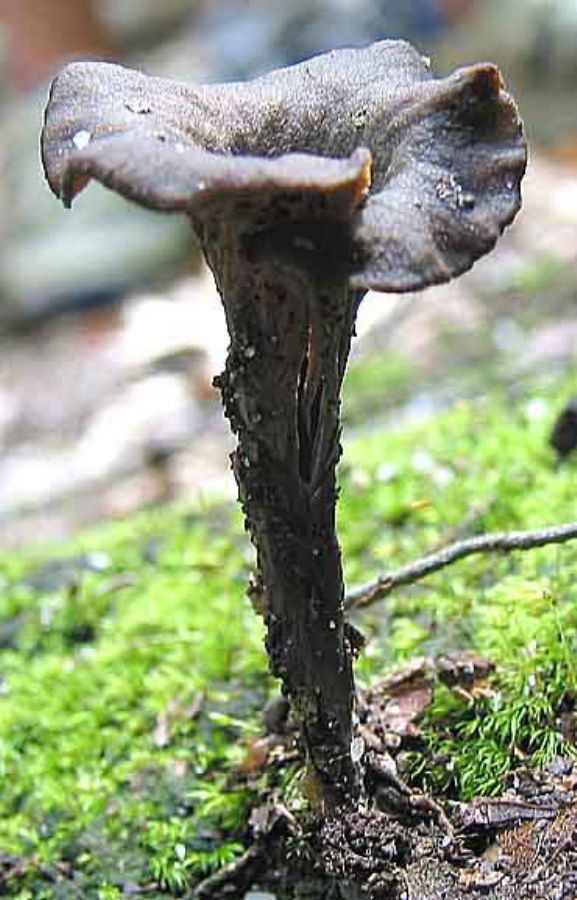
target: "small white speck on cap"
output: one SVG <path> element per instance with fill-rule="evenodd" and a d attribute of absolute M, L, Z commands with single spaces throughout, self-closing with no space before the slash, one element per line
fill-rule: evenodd
<path fill-rule="evenodd" d="M 90 142 L 92 137 L 90 132 L 86 130 L 80 130 L 73 136 L 72 140 L 76 148 L 81 150 L 88 146 Z"/>

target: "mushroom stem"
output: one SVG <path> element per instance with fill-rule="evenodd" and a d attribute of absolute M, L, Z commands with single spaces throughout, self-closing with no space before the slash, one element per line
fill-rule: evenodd
<path fill-rule="evenodd" d="M 336 468 L 340 455 L 340 392 L 359 296 L 348 289 L 342 227 L 322 225 L 276 227 L 255 237 L 232 232 L 225 224 L 215 227 L 213 218 L 209 238 L 202 226 L 195 222 L 224 303 L 231 341 L 225 371 L 216 381 L 222 392 L 225 413 L 239 441 L 231 459 L 248 530 L 257 552 L 259 609 L 267 626 L 266 645 L 273 673 L 280 678 L 298 723 L 310 766 L 320 783 L 324 803 L 335 806 L 358 794 L 360 784 L 351 755 L 352 719 L 355 693 L 352 666 L 352 651 L 345 632 L 341 556 L 336 533 Z"/>

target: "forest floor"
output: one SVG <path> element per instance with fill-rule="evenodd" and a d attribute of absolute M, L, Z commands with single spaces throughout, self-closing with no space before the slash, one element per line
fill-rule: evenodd
<path fill-rule="evenodd" d="M 94 529 L 62 546 L 2 555 L 0 609 L 0 894 L 24 900 L 46 900 L 191 897 L 201 879 L 241 857 L 251 842 L 250 811 L 254 828 L 278 808 L 293 825 L 285 847 L 294 864 L 292 880 L 270 871 L 252 898 L 358 897 L 338 884 L 342 835 L 331 822 L 316 841 L 301 828 L 315 807 L 293 740 L 274 720 L 277 686 L 267 673 L 261 625 L 244 593 L 253 558 L 234 503 L 226 501 L 159 508 Z M 507 555 L 470 557 L 351 616 L 368 641 L 355 669 L 364 705 L 374 711 L 365 723 L 385 742 L 390 770 L 415 790 L 437 798 L 456 831 L 451 839 L 430 808 L 408 830 L 386 818 L 381 873 L 392 873 L 380 896 L 427 900 L 458 897 L 574 897 L 576 642 L 575 577 L 577 542 Z M 371 428 L 345 444 L 339 524 L 349 587 L 464 536 L 507 529 L 528 529 L 575 519 L 575 459 L 559 465 L 547 441 L 560 404 L 574 392 L 575 372 L 553 373 L 494 389 L 483 398 L 456 401 L 429 420 L 392 429 Z M 315 883 L 297 874 L 322 859 L 336 879 Z M 385 808 L 396 805 L 404 822 L 403 795 L 393 784 L 383 791 Z"/>

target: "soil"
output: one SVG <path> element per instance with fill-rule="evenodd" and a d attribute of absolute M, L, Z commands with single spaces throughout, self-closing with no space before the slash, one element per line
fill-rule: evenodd
<path fill-rule="evenodd" d="M 431 900 L 481 900 L 577 900 L 577 761 L 562 756 L 552 760 L 545 771 L 519 767 L 506 776 L 500 797 L 480 797 L 466 803 L 449 796 L 431 797 L 407 785 L 398 773 L 395 756 L 401 744 L 392 739 L 419 734 L 415 719 L 426 705 L 425 694 L 435 672 L 446 681 L 461 683 L 466 674 L 470 681 L 487 673 L 483 659 L 471 654 L 456 654 L 435 661 L 416 661 L 401 668 L 359 697 L 357 737 L 362 749 L 352 754 L 364 775 L 361 801 L 329 811 L 308 784 L 306 792 L 315 811 L 295 818 L 282 803 L 282 796 L 273 789 L 260 806 L 254 808 L 249 821 L 253 842 L 242 858 L 207 880 L 191 895 L 198 900 Z M 298 735 L 285 701 L 281 701 L 283 716 L 273 718 L 268 707 L 264 719 L 274 725 L 265 738 L 277 750 L 275 767 L 299 756 Z"/>
<path fill-rule="evenodd" d="M 433 798 L 409 786 L 399 774 L 395 758 L 405 738 L 418 738 L 419 724 L 415 721 L 431 701 L 433 679 L 438 676 L 444 683 L 475 690 L 490 670 L 486 660 L 472 653 L 457 653 L 433 660 L 416 660 L 398 669 L 358 697 L 358 721 L 353 753 L 364 787 L 360 800 L 330 812 L 308 783 L 306 793 L 315 811 L 297 820 L 283 805 L 281 795 L 274 791 L 252 812 L 249 823 L 254 841 L 243 858 L 205 881 L 193 895 L 198 900 L 293 900 L 452 900 L 459 898 L 502 900 L 575 900 L 577 896 L 577 761 L 562 756 L 552 760 L 545 771 L 520 766 L 508 774 L 499 797 L 481 797 L 461 803 L 452 795 Z M 271 703 L 265 712 L 268 745 L 278 749 L 277 766 L 300 755 L 298 733 L 284 699 Z M 270 715 L 279 706 L 283 716 Z"/>
<path fill-rule="evenodd" d="M 300 842 L 301 860 L 299 876 L 294 873 L 295 843 L 287 843 L 284 849 L 290 848 L 292 875 L 277 873 L 262 880 L 257 886 L 280 900 L 424 900 L 455 900 L 489 898 L 493 900 L 573 900 L 577 895 L 577 776 L 569 760 L 557 760 L 548 772 L 518 771 L 503 797 L 477 800 L 470 804 L 453 804 L 447 810 L 453 830 L 452 834 L 431 820 L 400 817 L 368 807 L 309 823 L 306 840 Z"/>

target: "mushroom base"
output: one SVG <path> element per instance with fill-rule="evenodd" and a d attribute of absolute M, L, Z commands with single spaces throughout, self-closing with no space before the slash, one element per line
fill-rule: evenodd
<path fill-rule="evenodd" d="M 221 388 L 225 412 L 239 443 L 231 458 L 247 528 L 257 552 L 257 582 L 250 593 L 267 626 L 266 645 L 273 673 L 280 678 L 300 730 L 312 773 L 312 789 L 326 805 L 335 806 L 358 795 L 360 781 L 351 755 L 352 725 L 355 692 L 352 667 L 353 652 L 345 627 L 343 609 L 343 578 L 335 519 L 337 492 L 335 473 L 340 454 L 339 397 L 359 295 L 349 292 L 342 260 L 342 243 L 326 241 L 327 231 L 296 229 L 278 246 L 278 230 L 272 243 L 259 237 L 257 242 L 212 224 L 210 238 L 202 241 L 223 299 L 231 341 L 225 372 L 214 381 Z"/>

